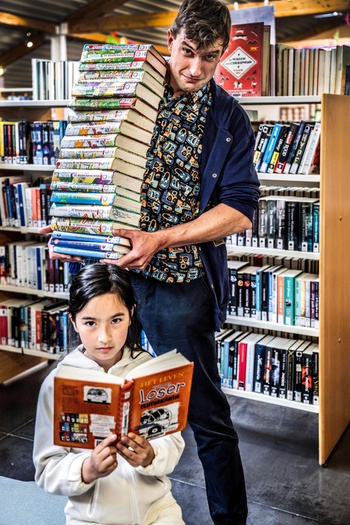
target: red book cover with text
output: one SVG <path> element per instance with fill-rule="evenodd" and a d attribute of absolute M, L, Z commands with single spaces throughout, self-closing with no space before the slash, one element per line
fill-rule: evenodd
<path fill-rule="evenodd" d="M 214 81 L 231 95 L 240 96 L 262 96 L 262 69 L 264 22 L 258 22 L 252 23 L 232 25 L 231 29 L 230 42 L 217 67 Z"/>

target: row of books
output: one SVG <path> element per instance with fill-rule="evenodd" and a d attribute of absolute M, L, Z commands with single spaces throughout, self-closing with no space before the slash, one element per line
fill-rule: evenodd
<path fill-rule="evenodd" d="M 263 173 L 290 174 L 299 174 L 308 175 L 314 173 L 319 173 L 320 167 L 320 144 L 321 124 L 318 122 L 308 122 L 303 120 L 299 122 L 283 123 L 261 123 L 256 134 L 256 139 L 254 155 L 254 164 L 257 171 Z"/>
<path fill-rule="evenodd" d="M 215 81 L 233 96 L 298 96 L 319 95 L 323 93 L 340 94 L 347 94 L 350 87 L 350 46 L 344 45 L 338 45 L 329 47 L 295 48 L 287 44 L 271 42 L 271 26 L 262 22 L 233 24 L 231 29 L 230 42 L 221 59 L 215 74 Z"/>
<path fill-rule="evenodd" d="M 25 288 L 53 293 L 68 293 L 72 276 L 77 271 L 80 269 L 80 263 L 69 263 L 50 259 L 48 252 L 48 246 L 46 242 L 32 241 L 16 241 L 8 243 L 0 247 L 0 283 Z"/>
<path fill-rule="evenodd" d="M 130 250 L 130 243 L 115 239 L 109 243 L 102 242 L 101 236 L 112 235 L 113 228 L 138 228 L 141 208 L 140 199 L 140 189 L 146 165 L 146 156 L 151 140 L 158 107 L 164 92 L 165 59 L 150 45 L 86 44 L 83 49 L 79 70 L 80 75 L 72 91 L 71 112 L 53 178 L 50 213 L 52 229 L 67 233 L 64 238 L 53 238 L 54 252 L 97 258 L 102 258 L 101 241 L 103 246 L 103 254 L 106 258 L 117 259 Z"/>
<path fill-rule="evenodd" d="M 2 227 L 28 228 L 29 227 L 40 228 L 48 225 L 49 221 L 50 198 L 51 192 L 50 185 L 50 181 L 47 177 L 37 179 L 33 185 L 29 180 L 23 180 L 23 176 L 13 176 L 11 177 L 0 177 L 0 223 Z"/>
<path fill-rule="evenodd" d="M 228 257 L 228 261 L 237 261 L 249 263 L 250 266 L 256 266 L 261 267 L 267 265 L 273 266 L 282 265 L 287 269 L 300 270 L 304 272 L 318 274 L 319 272 L 319 265 L 320 263 L 318 259 L 310 259 L 303 256 L 302 257 L 291 255 L 285 250 L 280 256 L 273 253 L 253 253 L 246 251 L 238 252 L 237 249 L 231 250 L 230 239 L 227 237 Z"/>
<path fill-rule="evenodd" d="M 67 351 L 70 346 L 70 331 L 68 313 L 68 305 L 67 301 L 57 301 L 50 299 L 45 300 L 37 299 L 38 300 L 13 298 L 0 302 L 0 344 L 11 346 L 18 348 L 47 352 L 51 354 L 58 354 Z"/>
<path fill-rule="evenodd" d="M 0 120 L 0 161 L 5 163 L 16 164 L 26 164 L 30 163 L 42 165 L 55 165 L 58 158 L 58 154 L 63 136 L 68 122 L 64 120 L 37 121 L 31 122 L 24 120 L 12 121 Z"/>
<path fill-rule="evenodd" d="M 32 74 L 33 100 L 66 100 L 71 97 L 72 89 L 78 75 L 78 71 L 79 61 L 53 61 L 51 60 L 32 58 Z"/>
<path fill-rule="evenodd" d="M 298 269 L 289 269 L 282 265 L 274 265 L 254 266 L 244 261 L 228 261 L 230 285 L 230 299 L 228 309 L 229 315 L 253 318 L 267 322 L 289 325 L 294 325 L 318 329 L 319 325 L 319 275 L 305 272 Z"/>
<path fill-rule="evenodd" d="M 305 96 L 320 95 L 324 93 L 337 94 L 348 94 L 347 91 L 350 87 L 350 46 L 346 45 L 339 45 L 328 47 L 295 48 L 286 44 L 276 44 L 276 96 Z"/>
<path fill-rule="evenodd" d="M 216 335 L 217 360 L 222 386 L 233 389 L 256 393 L 306 404 L 319 405 L 319 352 L 318 345 L 310 341 L 306 341 L 229 329 L 225 329 Z"/>
<path fill-rule="evenodd" d="M 313 198 L 290 196 L 280 196 L 272 195 L 260 198 L 258 207 L 253 216 L 252 227 L 248 230 L 231 236 L 231 244 L 238 246 L 253 247 L 317 253 L 319 252 L 320 221 L 320 203 L 317 198 Z"/>

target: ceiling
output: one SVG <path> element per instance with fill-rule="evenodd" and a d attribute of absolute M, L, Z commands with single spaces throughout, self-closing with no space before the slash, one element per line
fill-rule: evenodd
<path fill-rule="evenodd" d="M 167 32 L 182 0 L 87 0 L 0 0 L 0 66 L 6 69 L 0 80 L 0 87 L 13 88 L 29 87 L 31 83 L 31 58 L 40 58 L 51 59 L 51 41 L 59 39 L 60 34 L 66 35 L 67 55 L 68 60 L 79 60 L 84 42 L 103 42 L 111 33 L 138 43 L 153 43 L 162 53 L 167 54 L 166 42 Z M 345 18 L 349 16 L 349 0 L 278 0 L 269 2 L 275 9 L 277 42 L 284 42 L 305 40 L 327 32 L 332 36 L 338 27 L 348 29 Z M 263 6 L 264 2 L 252 2 L 240 0 L 237 4 L 239 8 Z M 33 47 L 29 49 L 25 45 L 29 37 L 33 43 Z M 222 0 L 231 9 L 235 8 L 231 1 Z M 328 16 L 336 12 L 338 16 Z"/>

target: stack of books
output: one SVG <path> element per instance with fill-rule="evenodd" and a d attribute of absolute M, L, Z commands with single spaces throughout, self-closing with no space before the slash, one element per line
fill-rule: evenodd
<path fill-rule="evenodd" d="M 166 71 L 166 61 L 152 45 L 85 44 L 79 68 L 81 73 L 77 83 L 73 88 L 73 97 L 69 105 L 72 111 L 68 118 L 69 122 L 62 140 L 59 158 L 52 179 L 51 187 L 52 191 L 50 213 L 53 233 L 51 241 L 55 252 L 92 258 L 102 258 L 117 259 L 130 250 L 130 244 L 127 239 L 113 236 L 113 229 L 124 228 L 138 228 L 140 216 L 140 190 L 146 166 L 147 154 L 151 140 L 159 105 L 164 93 L 164 82 Z"/>

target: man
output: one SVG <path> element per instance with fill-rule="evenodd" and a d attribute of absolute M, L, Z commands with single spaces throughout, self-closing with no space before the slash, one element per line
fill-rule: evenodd
<path fill-rule="evenodd" d="M 229 405 L 221 389 L 216 363 L 215 332 L 225 321 L 229 290 L 225 237 L 249 228 L 259 195 L 259 184 L 253 165 L 254 136 L 247 116 L 237 102 L 214 83 L 212 77 L 229 40 L 231 21 L 229 10 L 218 0 L 185 0 L 168 35 L 170 57 L 166 92 L 158 116 L 141 193 L 142 209 L 140 230 L 119 230 L 114 233 L 131 239 L 132 250 L 115 264 L 134 270 L 132 278 L 140 321 L 155 352 L 160 354 L 175 348 L 195 363 L 189 422 L 193 430 L 205 475 L 207 494 L 211 516 L 216 525 L 241 525 L 246 523 L 247 509 L 244 477 L 238 445 L 238 438 L 231 421 Z"/>
<path fill-rule="evenodd" d="M 139 318 L 154 351 L 161 354 L 175 348 L 195 363 L 189 420 L 197 444 L 199 457 L 203 465 L 210 512 L 215 525 L 242 525 L 246 523 L 247 507 L 245 484 L 237 437 L 230 418 L 230 406 L 221 390 L 216 361 L 215 332 L 225 322 L 229 292 L 225 237 L 249 228 L 259 197 L 259 183 L 253 165 L 254 135 L 246 114 L 236 101 L 215 84 L 212 77 L 229 40 L 231 22 L 229 10 L 218 0 L 185 0 L 168 35 L 170 57 L 166 90 L 158 115 L 141 192 L 142 212 L 139 230 L 118 230 L 113 233 L 129 238 L 133 249 L 115 264 L 130 269 Z"/>

